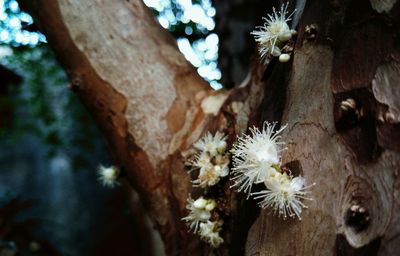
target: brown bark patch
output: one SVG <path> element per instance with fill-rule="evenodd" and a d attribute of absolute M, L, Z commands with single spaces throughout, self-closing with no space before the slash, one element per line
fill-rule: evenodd
<path fill-rule="evenodd" d="M 175 99 L 172 105 L 167 114 L 167 121 L 168 127 L 172 133 L 176 133 L 177 132 L 181 129 L 185 122 L 187 107 L 188 107 L 187 102 L 179 99 Z"/>
<path fill-rule="evenodd" d="M 394 36 L 393 29 L 387 26 L 384 21 L 375 18 L 372 22 L 357 24 L 346 24 L 341 28 L 347 29 L 343 36 L 336 39 L 340 41 L 339 45 L 335 52 L 335 56 L 333 61 L 332 76 L 332 89 L 334 93 L 344 92 L 360 88 L 370 87 L 371 82 L 375 74 L 377 67 L 388 58 L 392 54 L 396 44 Z"/>

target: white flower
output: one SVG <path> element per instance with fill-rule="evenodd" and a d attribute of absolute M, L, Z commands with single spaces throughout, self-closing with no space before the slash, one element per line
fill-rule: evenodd
<path fill-rule="evenodd" d="M 217 154 L 221 154 L 225 152 L 227 144 L 226 141 L 226 136 L 219 132 L 217 132 L 213 137 L 212 134 L 208 132 L 208 133 L 197 142 L 194 145 L 195 148 L 203 152 L 210 154 L 210 156 L 216 156 Z"/>
<path fill-rule="evenodd" d="M 258 204 L 263 208 L 271 208 L 273 212 L 279 216 L 283 216 L 284 220 L 288 217 L 293 217 L 297 216 L 298 219 L 301 220 L 301 216 L 302 208 L 307 208 L 307 206 L 301 202 L 302 199 L 309 200 L 313 200 L 306 195 L 310 193 L 309 188 L 315 185 L 314 183 L 310 186 L 304 186 L 305 181 L 303 177 L 294 177 L 290 176 L 285 173 L 280 173 L 276 170 L 274 175 L 270 175 L 265 181 L 264 184 L 266 185 L 267 189 L 256 193 L 252 193 L 252 195 L 258 195 L 254 198 L 263 200 Z"/>
<path fill-rule="evenodd" d="M 288 11 L 287 13 L 288 3 L 281 5 L 280 11 L 276 12 L 275 8 L 273 8 L 273 15 L 269 14 L 267 18 L 262 18 L 266 21 L 263 26 L 257 27 L 259 30 L 251 32 L 255 37 L 255 39 L 259 46 L 259 51 L 262 59 L 268 55 L 268 54 L 272 54 L 274 56 L 278 56 L 282 53 L 280 48 L 283 43 L 291 39 L 292 35 L 295 31 L 290 29 L 287 23 L 291 18 L 294 12 L 287 17 Z"/>
<path fill-rule="evenodd" d="M 190 165 L 194 167 L 194 169 L 199 169 L 200 171 L 201 172 L 212 167 L 211 158 L 211 157 L 208 153 L 204 152 L 200 152 L 202 153 L 196 155 L 194 160 L 189 162 Z"/>
<path fill-rule="evenodd" d="M 209 243 L 212 246 L 216 248 L 219 247 L 220 244 L 224 242 L 223 238 L 220 237 L 219 232 L 221 228 L 218 222 L 214 222 L 208 221 L 200 224 L 200 228 L 198 233 L 202 239 Z"/>
<path fill-rule="evenodd" d="M 283 148 L 284 142 L 279 142 L 280 136 L 279 134 L 284 130 L 286 126 L 281 127 L 278 131 L 274 132 L 274 130 L 276 123 L 271 123 L 265 122 L 262 131 L 255 127 L 251 128 L 250 127 L 251 135 L 244 135 L 243 137 L 239 137 L 237 142 L 233 145 L 233 162 L 232 175 L 231 179 L 234 183 L 231 187 L 237 187 L 237 191 L 241 191 L 248 192 L 249 195 L 253 184 L 264 182 L 267 175 L 275 172 L 274 166 L 280 165 L 281 153 L 285 148 Z"/>
<path fill-rule="evenodd" d="M 118 184 L 119 184 L 117 180 L 120 171 L 117 167 L 113 166 L 109 167 L 99 166 L 98 173 L 98 179 L 102 184 L 104 186 L 112 188 L 113 187 Z"/>
<path fill-rule="evenodd" d="M 194 233 L 198 230 L 199 224 L 208 221 L 211 217 L 211 212 L 216 206 L 216 204 L 214 200 L 210 199 L 205 199 L 201 197 L 196 200 L 193 200 L 190 196 L 187 200 L 187 204 L 186 209 L 189 209 L 189 215 L 181 219 L 185 221 L 186 221 L 189 227 L 189 230 L 193 230 Z"/>
<path fill-rule="evenodd" d="M 227 176 L 229 172 L 229 154 L 222 155 L 218 155 L 212 158 L 206 153 L 202 152 L 201 154 L 197 156 L 195 161 L 192 162 L 192 165 L 200 170 L 199 174 L 197 179 L 193 181 L 194 186 L 199 186 L 203 188 L 217 184 L 221 178 Z"/>
<path fill-rule="evenodd" d="M 199 186 L 203 188 L 207 187 L 208 186 L 212 186 L 218 183 L 220 179 L 221 166 L 215 165 L 217 166 L 211 165 L 210 168 L 204 170 L 200 172 L 198 177 L 195 181 L 194 179 L 193 182 L 194 186 Z"/>

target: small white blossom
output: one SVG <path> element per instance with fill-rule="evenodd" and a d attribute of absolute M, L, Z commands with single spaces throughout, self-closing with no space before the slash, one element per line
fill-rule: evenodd
<path fill-rule="evenodd" d="M 226 138 L 222 133 L 218 132 L 213 136 L 209 131 L 207 134 L 196 143 L 194 145 L 195 148 L 200 151 L 196 156 L 194 160 L 189 162 L 193 168 L 192 170 L 199 169 L 199 174 L 197 178 L 193 182 L 194 185 L 204 188 L 208 186 L 212 186 L 218 183 L 222 177 L 228 176 L 229 170 L 229 153 L 226 152 L 227 143 Z"/>
<path fill-rule="evenodd" d="M 273 212 L 279 216 L 283 216 L 284 220 L 288 217 L 293 217 L 297 216 L 298 219 L 301 220 L 301 215 L 302 209 L 308 207 L 300 200 L 313 200 L 306 195 L 310 193 L 308 190 L 311 186 L 316 185 L 314 184 L 310 186 L 304 186 L 305 181 L 303 177 L 293 177 L 285 173 L 281 173 L 275 170 L 275 173 L 266 178 L 264 183 L 267 189 L 259 192 L 252 193 L 252 195 L 258 195 L 254 198 L 263 200 L 258 204 L 263 208 L 271 208 Z"/>
<path fill-rule="evenodd" d="M 104 186 L 112 188 L 118 184 L 119 184 L 117 180 L 120 171 L 117 167 L 113 166 L 109 167 L 99 166 L 98 173 L 98 179 L 102 184 Z"/>
<path fill-rule="evenodd" d="M 221 228 L 219 223 L 215 221 L 214 222 L 208 221 L 200 224 L 200 228 L 198 233 L 202 239 L 208 243 L 212 246 L 216 248 L 219 247 L 220 244 L 224 242 L 223 238 L 220 237 L 219 232 Z"/>
<path fill-rule="evenodd" d="M 290 29 L 287 23 L 291 18 L 294 12 L 288 16 L 287 7 L 288 9 L 288 3 L 281 5 L 280 11 L 276 12 L 275 8 L 273 8 L 273 14 L 268 14 L 268 18 L 262 18 L 266 21 L 263 26 L 257 27 L 259 30 L 251 32 L 255 37 L 255 39 L 259 46 L 259 51 L 262 58 L 266 57 L 269 53 L 270 55 L 277 56 L 281 55 L 281 51 L 280 47 L 284 45 L 282 44 L 292 38 L 292 34 L 296 31 Z"/>
<path fill-rule="evenodd" d="M 200 152 L 202 153 L 196 155 L 194 160 L 189 162 L 190 165 L 195 169 L 199 169 L 200 171 L 201 172 L 212 167 L 211 158 L 211 157 L 208 153 L 204 152 Z"/>
<path fill-rule="evenodd" d="M 218 183 L 220 179 L 220 173 L 221 169 L 220 166 L 216 165 L 218 166 L 211 165 L 210 168 L 203 170 L 205 171 L 200 172 L 198 178 L 194 180 L 193 181 L 194 186 L 198 186 L 204 188 L 208 186 L 212 186 Z"/>
<path fill-rule="evenodd" d="M 226 141 L 226 136 L 219 132 L 217 132 L 213 137 L 212 134 L 208 132 L 206 135 L 197 142 L 194 145 L 195 148 L 203 152 L 210 154 L 210 156 L 216 156 L 217 154 L 221 154 L 225 152 L 227 144 Z"/>
<path fill-rule="evenodd" d="M 283 131 L 286 126 L 281 127 L 278 131 L 274 132 L 274 130 L 276 123 L 271 123 L 265 122 L 261 131 L 257 127 L 250 128 L 251 135 L 244 135 L 243 137 L 239 137 L 237 142 L 233 145 L 233 162 L 232 175 L 231 179 L 234 183 L 231 187 L 236 187 L 238 191 L 248 192 L 249 196 L 253 184 L 264 182 L 268 174 L 276 172 L 273 166 L 280 165 L 281 153 L 285 148 L 283 148 L 284 142 L 280 142 L 279 140 L 281 136 L 279 134 Z"/>
<path fill-rule="evenodd" d="M 201 197 L 196 200 L 193 200 L 190 196 L 187 200 L 187 204 L 186 208 L 189 212 L 188 216 L 187 216 L 181 219 L 185 221 L 186 221 L 188 226 L 191 231 L 192 229 L 194 233 L 196 233 L 198 229 L 200 224 L 208 221 L 211 217 L 211 212 L 216 206 L 216 204 L 214 200 L 210 199 L 205 199 Z"/>
<path fill-rule="evenodd" d="M 194 167 L 200 169 L 199 174 L 197 179 L 193 181 L 194 186 L 199 186 L 204 188 L 208 186 L 212 186 L 218 183 L 221 178 L 227 176 L 229 173 L 229 154 L 222 155 L 218 155 L 212 158 L 208 156 L 208 154 L 204 152 L 197 156 L 195 161 L 191 163 Z"/>

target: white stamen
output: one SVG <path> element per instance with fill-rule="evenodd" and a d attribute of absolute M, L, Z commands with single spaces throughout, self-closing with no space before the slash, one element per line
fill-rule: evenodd
<path fill-rule="evenodd" d="M 295 11 L 288 16 L 287 8 L 289 3 L 281 5 L 280 11 L 276 12 L 275 8 L 273 8 L 273 14 L 268 14 L 268 18 L 263 18 L 265 22 L 263 26 L 256 27 L 259 29 L 250 33 L 255 36 L 255 40 L 259 46 L 259 50 L 261 58 L 265 58 L 270 54 L 274 56 L 281 56 L 281 46 L 283 46 L 283 43 L 291 39 L 293 34 L 293 30 L 291 30 L 287 23 L 287 22 L 291 20 L 291 17 Z"/>
<path fill-rule="evenodd" d="M 102 184 L 104 186 L 112 188 L 117 185 L 119 184 L 117 180 L 120 171 L 117 167 L 113 166 L 109 167 L 108 168 L 100 165 L 98 169 L 98 179 Z"/>
<path fill-rule="evenodd" d="M 251 135 L 244 135 L 243 137 L 239 137 L 237 141 L 233 146 L 233 162 L 232 175 L 231 179 L 234 183 L 231 187 L 236 187 L 238 191 L 248 192 L 249 196 L 253 184 L 264 182 L 265 179 L 268 174 L 275 171 L 273 165 L 280 165 L 281 153 L 286 148 L 283 148 L 284 142 L 279 141 L 281 132 L 285 129 L 286 126 L 281 127 L 278 131 L 274 132 L 274 130 L 276 123 L 271 123 L 265 122 L 261 131 L 257 127 L 250 128 Z"/>
<path fill-rule="evenodd" d="M 297 217 L 300 221 L 301 219 L 302 208 L 308 208 L 301 200 L 313 200 L 307 195 L 311 192 L 307 190 L 316 184 L 313 184 L 309 186 L 304 186 L 304 182 L 305 182 L 303 177 L 297 177 L 293 178 L 285 173 L 282 174 L 276 171 L 277 175 L 271 176 L 265 180 L 266 190 L 258 192 L 252 193 L 252 195 L 256 195 L 255 199 L 263 199 L 259 204 L 262 208 L 271 208 L 274 214 L 281 216 L 285 219 L 288 217 Z"/>

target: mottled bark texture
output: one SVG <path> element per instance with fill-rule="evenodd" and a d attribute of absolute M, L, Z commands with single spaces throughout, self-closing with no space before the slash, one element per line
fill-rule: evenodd
<path fill-rule="evenodd" d="M 245 81 L 230 91 L 212 92 L 178 51 L 174 39 L 158 26 L 150 13 L 139 0 L 123 1 L 34 0 L 22 1 L 35 17 L 71 78 L 71 87 L 88 107 L 104 131 L 113 153 L 140 197 L 162 236 L 167 253 L 171 255 L 198 255 L 211 254 L 212 250 L 188 233 L 180 218 L 185 215 L 185 200 L 191 189 L 190 180 L 183 163 L 191 145 L 203 132 L 220 130 L 229 134 L 230 144 L 234 141 L 236 134 L 246 131 L 249 125 L 261 125 L 264 120 L 289 123 L 283 138 L 289 147 L 284 156 L 284 163 L 306 178 L 309 183 L 316 182 L 313 192 L 314 199 L 303 213 L 303 220 L 281 220 L 257 208 L 254 201 L 247 201 L 231 192 L 227 181 L 216 192 L 226 214 L 223 235 L 227 243 L 215 252 L 222 255 L 346 255 L 396 255 L 400 249 L 400 202 L 399 198 L 400 134 L 400 43 L 399 39 L 400 3 L 387 0 L 350 0 L 298 1 L 296 6 L 305 6 L 297 26 L 298 31 L 292 61 L 284 64 L 272 60 L 264 67 L 256 57 Z M 221 6 L 230 4 L 226 1 Z"/>

